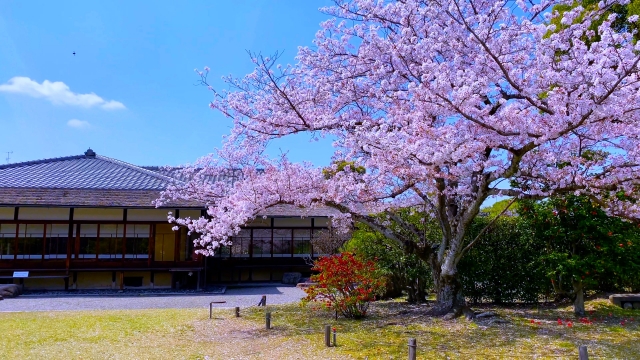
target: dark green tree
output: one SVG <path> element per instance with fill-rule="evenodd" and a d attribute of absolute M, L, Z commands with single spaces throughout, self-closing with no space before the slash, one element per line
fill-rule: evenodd
<path fill-rule="evenodd" d="M 351 239 L 343 246 L 344 251 L 356 253 L 365 259 L 374 261 L 387 279 L 387 296 L 396 297 L 406 292 L 408 303 L 425 302 L 427 293 L 432 289 L 433 283 L 428 265 L 414 254 L 401 246 L 395 241 L 389 239 L 380 233 L 363 224 L 358 224 Z"/>
<path fill-rule="evenodd" d="M 619 289 L 634 285 L 640 271 L 640 232 L 635 224 L 615 217 L 608 216 L 600 207 L 585 196 L 568 195 L 563 197 L 555 197 L 540 202 L 522 201 L 518 209 L 521 217 L 532 230 L 536 238 L 543 240 L 544 247 L 541 251 L 544 269 L 553 286 L 554 292 L 561 298 L 570 298 L 574 303 L 574 312 L 579 315 L 584 315 L 584 290 L 600 289 L 603 284 L 610 284 Z"/>

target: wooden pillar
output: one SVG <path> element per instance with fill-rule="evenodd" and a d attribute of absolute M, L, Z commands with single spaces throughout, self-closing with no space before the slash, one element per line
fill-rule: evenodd
<path fill-rule="evenodd" d="M 174 250 L 174 263 L 177 263 L 180 257 L 180 245 L 181 239 L 180 234 L 181 230 L 179 229 L 176 231 L 174 231 L 175 235 Z M 179 216 L 179 209 L 175 209 L 175 217 L 178 218 Z"/>
<path fill-rule="evenodd" d="M 315 231 L 315 218 L 312 217 L 311 220 L 311 227 L 309 245 L 310 253 L 309 255 L 312 259 L 313 257 L 313 247 L 311 239 L 312 240 L 313 240 Z"/>
<path fill-rule="evenodd" d="M 81 224 L 77 224 L 76 229 L 75 243 L 74 250 L 74 254 L 75 254 L 74 258 L 77 259 L 79 258 L 80 238 L 81 228 Z"/>
<path fill-rule="evenodd" d="M 43 230 L 43 238 L 42 249 L 42 253 L 41 260 L 44 261 L 46 250 L 46 244 L 47 234 L 46 230 L 47 224 L 43 224 L 44 229 Z"/>
<path fill-rule="evenodd" d="M 124 271 L 121 271 L 120 274 L 120 280 L 119 289 L 122 290 L 124 289 Z"/>
<path fill-rule="evenodd" d="M 155 273 L 152 269 L 150 272 L 150 286 L 153 290 L 154 286 L 154 277 Z"/>
<path fill-rule="evenodd" d="M 114 270 L 112 273 L 112 289 L 115 289 L 116 287 L 116 273 Z"/>
<path fill-rule="evenodd" d="M 123 217 L 124 227 L 123 232 L 122 251 L 122 259 L 125 260 L 126 258 L 125 254 L 126 254 L 127 233 L 127 209 L 123 209 Z M 122 289 L 122 284 L 121 287 Z"/>
<path fill-rule="evenodd" d="M 72 283 L 72 287 L 73 289 L 77 289 L 77 273 L 75 270 L 73 273 Z"/>
<path fill-rule="evenodd" d="M 274 248 L 274 218 L 272 217 L 270 222 L 271 232 L 271 258 L 273 258 Z"/>
<path fill-rule="evenodd" d="M 20 224 L 18 223 L 16 223 L 16 228 L 14 240 L 14 260 L 16 260 L 19 247 L 18 241 L 19 237 L 19 228 Z"/>
<path fill-rule="evenodd" d="M 291 238 L 290 247 L 291 257 L 294 257 L 294 228 L 290 229 L 291 233 Z"/>
<path fill-rule="evenodd" d="M 180 244 L 181 240 L 180 233 L 180 229 L 176 230 L 178 231 L 174 231 L 174 263 L 177 263 L 180 257 Z"/>
<path fill-rule="evenodd" d="M 71 252 L 72 246 L 71 246 L 73 239 L 74 224 L 73 223 L 74 212 L 74 208 L 70 208 L 69 217 L 68 233 L 67 244 L 67 255 L 65 265 L 67 273 L 66 274 L 67 276 L 70 266 Z"/>
<path fill-rule="evenodd" d="M 249 229 L 250 231 L 249 254 L 249 258 L 253 258 L 253 229 Z"/>
<path fill-rule="evenodd" d="M 150 227 L 150 231 L 148 249 L 148 267 L 151 267 L 153 262 L 156 260 L 154 259 L 155 253 L 155 234 L 156 228 L 155 224 L 151 224 Z"/>
<path fill-rule="evenodd" d="M 97 224 L 97 232 L 96 237 L 95 252 L 96 260 L 99 260 L 100 246 L 100 224 Z"/>
<path fill-rule="evenodd" d="M 14 240 L 13 244 L 13 248 L 14 260 L 16 260 L 19 246 L 18 244 L 19 228 L 20 223 L 17 223 L 19 216 L 19 207 L 15 207 L 14 210 L 14 214 L 13 218 L 16 223 L 16 228 Z"/>

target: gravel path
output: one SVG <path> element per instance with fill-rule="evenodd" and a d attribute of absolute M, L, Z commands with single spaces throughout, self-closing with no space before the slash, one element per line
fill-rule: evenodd
<path fill-rule="evenodd" d="M 182 295 L 172 296 L 110 296 L 106 297 L 94 296 L 37 297 L 22 297 L 6 299 L 0 302 L 0 312 L 49 311 L 90 310 L 148 309 L 175 308 L 208 308 L 211 301 L 227 301 L 222 304 L 214 304 L 214 307 L 225 308 L 238 306 L 242 308 L 257 304 L 263 295 L 267 295 L 267 304 L 280 304 L 296 302 L 306 295 L 303 291 L 295 287 L 282 287 L 274 286 L 272 287 L 237 288 L 227 289 L 225 294 Z"/>

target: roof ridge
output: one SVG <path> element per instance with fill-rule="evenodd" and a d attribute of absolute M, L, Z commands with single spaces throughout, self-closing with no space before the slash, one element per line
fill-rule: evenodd
<path fill-rule="evenodd" d="M 162 180 L 170 182 L 181 182 L 180 180 L 167 176 L 161 174 L 157 172 L 143 168 L 143 167 L 139 166 L 120 160 L 101 155 L 96 155 L 96 159 L 99 159 L 110 162 L 117 165 L 126 167 L 132 170 L 155 177 Z"/>
<path fill-rule="evenodd" d="M 58 157 L 21 162 L 2 165 L 0 165 L 0 169 L 5 169 L 17 167 L 33 165 L 54 162 L 59 161 L 74 160 L 84 158 L 87 156 L 83 155 L 74 155 L 72 156 Z"/>

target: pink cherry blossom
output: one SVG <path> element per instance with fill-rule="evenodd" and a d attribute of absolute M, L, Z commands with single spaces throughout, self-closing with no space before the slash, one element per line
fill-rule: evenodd
<path fill-rule="evenodd" d="M 165 192 L 159 203 L 180 199 L 208 204 L 208 218 L 170 220 L 200 234 L 201 252 L 210 255 L 263 210 L 281 203 L 307 208 L 327 205 L 336 209 L 335 226 L 344 229 L 354 220 L 364 221 L 402 244 L 414 243 L 420 258 L 432 260 L 440 276 L 436 283 L 439 301 L 450 308 L 462 301 L 455 284 L 458 262 L 472 243 L 465 242 L 467 229 L 485 200 L 491 196 L 543 197 L 556 193 L 587 193 L 614 214 L 637 218 L 640 205 L 607 196 L 613 191 L 637 195 L 640 165 L 640 84 L 638 72 L 640 44 L 633 44 L 632 34 L 611 29 L 615 16 L 607 16 L 598 28 L 599 42 L 584 42 L 595 19 L 605 16 L 602 10 L 586 13 L 580 6 L 562 14 L 562 30 L 549 23 L 554 5 L 568 1 L 517 2 L 518 10 L 505 1 L 484 0 L 404 1 L 336 0 L 336 5 L 322 10 L 333 18 L 321 23 L 312 47 L 299 47 L 295 65 L 278 66 L 278 56 L 251 55 L 256 70 L 242 78 L 224 77 L 230 89 L 215 93 L 210 106 L 229 117 L 233 125 L 221 148 L 184 170 L 188 181 Z M 272 160 L 263 154 L 270 140 L 299 133 L 310 133 L 315 137 L 330 136 L 336 139 L 334 161 L 354 164 L 338 172 L 337 164 L 326 171 L 308 164 L 293 164 L 283 156 Z M 397 209 L 417 209 L 440 224 L 442 238 L 426 239 L 407 222 L 402 233 L 391 225 L 403 221 L 395 215 Z M 613 1 L 602 1 L 599 9 L 606 9 Z M 206 74 L 196 70 L 207 87 Z"/>

